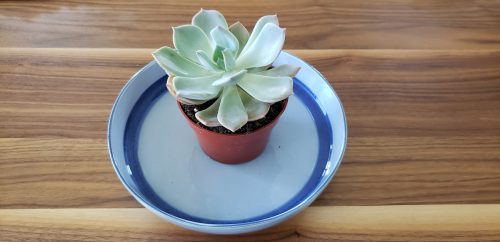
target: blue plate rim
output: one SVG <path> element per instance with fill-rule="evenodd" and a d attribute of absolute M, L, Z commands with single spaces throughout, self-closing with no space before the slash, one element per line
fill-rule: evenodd
<path fill-rule="evenodd" d="M 335 163 L 336 165 L 331 170 L 326 180 L 322 182 L 306 197 L 300 202 L 288 210 L 270 217 L 264 218 L 258 220 L 241 223 L 213 224 L 209 223 L 202 223 L 184 219 L 165 212 L 146 200 L 140 195 L 131 189 L 119 171 L 114 157 L 111 142 L 111 127 L 113 122 L 113 118 L 116 108 L 117 103 L 121 100 L 122 96 L 130 86 L 134 79 L 141 73 L 146 71 L 154 65 L 156 64 L 154 60 L 143 67 L 132 76 L 119 93 L 113 105 L 109 116 L 107 138 L 108 151 L 113 168 L 119 179 L 124 186 L 135 199 L 145 207 L 155 213 L 159 213 L 174 221 L 190 226 L 201 227 L 224 228 L 243 228 L 258 225 L 288 217 L 299 212 L 313 202 L 317 198 L 330 182 L 333 177 L 336 173 L 343 159 L 347 145 L 348 136 L 347 121 L 343 105 L 339 97 L 327 79 L 317 70 L 313 66 L 294 55 L 286 51 L 282 51 L 303 63 L 316 72 L 327 85 L 330 89 L 337 100 L 341 108 L 344 125 L 344 141 L 342 144 L 340 156 Z"/>

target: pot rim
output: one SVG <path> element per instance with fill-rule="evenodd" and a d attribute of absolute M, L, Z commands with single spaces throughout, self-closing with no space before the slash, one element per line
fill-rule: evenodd
<path fill-rule="evenodd" d="M 180 104 L 181 104 L 177 99 L 176 101 L 179 108 L 181 112 L 184 117 L 188 122 L 192 123 L 195 128 L 202 131 L 224 136 L 243 136 L 252 134 L 257 132 L 263 129 L 276 122 L 278 121 L 281 116 L 284 112 L 287 106 L 289 97 L 288 99 L 288 96 L 284 101 L 284 105 L 282 109 L 278 115 L 270 122 L 262 126 L 257 129 L 247 133 L 242 133 L 234 134 L 236 133 L 225 134 L 206 129 L 203 127 L 194 122 L 189 118 L 181 107 Z"/>

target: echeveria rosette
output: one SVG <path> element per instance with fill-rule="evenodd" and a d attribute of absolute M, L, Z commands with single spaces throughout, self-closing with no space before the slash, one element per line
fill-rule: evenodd
<path fill-rule="evenodd" d="M 240 22 L 228 25 L 223 15 L 217 11 L 201 9 L 193 18 L 191 25 L 184 25 L 173 28 L 173 40 L 175 48 L 163 47 L 155 51 L 153 55 L 158 64 L 169 74 L 167 85 L 170 93 L 180 102 L 186 104 L 199 104 L 215 99 L 214 103 L 206 109 L 196 112 L 196 118 L 206 126 L 222 126 L 234 132 L 250 121 L 261 119 L 268 113 L 271 104 L 285 99 L 291 95 L 293 90 L 293 78 L 300 68 L 287 64 L 270 68 L 281 51 L 285 38 L 285 29 L 279 27 L 277 16 L 273 15 L 263 17 L 258 20 L 251 34 Z"/>

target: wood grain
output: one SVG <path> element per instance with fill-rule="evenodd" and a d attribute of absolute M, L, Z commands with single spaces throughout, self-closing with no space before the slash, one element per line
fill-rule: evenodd
<path fill-rule="evenodd" d="M 3 0 L 0 6 L 0 241 L 340 241 L 500 241 L 500 1 L 484 0 L 349 0 L 201 1 L 146 0 L 134 2 L 122 0 L 67 0 L 25 1 Z M 196 233 L 175 226 L 160 219 L 140 206 L 127 192 L 115 175 L 108 156 L 106 142 L 107 121 L 111 107 L 118 93 L 130 76 L 151 60 L 150 51 L 164 45 L 172 45 L 172 26 L 188 23 L 200 7 L 222 11 L 230 23 L 238 20 L 250 28 L 261 15 L 278 14 L 281 26 L 287 28 L 286 48 L 313 65 L 330 80 L 346 108 L 349 130 L 348 148 L 342 164 L 332 182 L 310 208 L 283 224 L 260 232 L 236 236 L 219 236 Z"/>
<path fill-rule="evenodd" d="M 346 156 L 332 183 L 313 205 L 352 205 L 500 203 L 500 51 L 492 50 L 469 51 L 453 50 L 292 50 L 298 55 L 317 67 L 331 82 L 344 103 L 349 124 L 349 140 Z M 0 48 L 0 154 L 0 170 L 9 172 L 0 172 L 0 208 L 118 207 L 135 207 L 139 206 L 124 190 L 112 170 L 106 150 L 106 128 L 109 112 L 116 96 L 128 78 L 142 66 L 151 60 L 150 49 L 76 49 Z"/>
<path fill-rule="evenodd" d="M 196 0 L 192 1 L 152 0 L 133 2 L 122 0 L 108 1 L 104 0 L 84 1 L 14 1 L 0 1 L 0 47 L 105 47 L 154 48 L 171 43 L 171 27 L 190 22 L 191 17 L 202 7 L 208 9 L 217 9 L 224 13 L 230 23 L 239 20 L 250 28 L 260 16 L 267 14 L 278 14 L 282 26 L 287 28 L 286 48 L 305 49 L 327 49 L 331 48 L 356 49 L 395 49 L 441 49 L 460 48 L 483 49 L 500 47 L 500 2 L 487 0 L 425 0 L 421 1 L 403 0 L 380 0 L 374 1 L 352 0 L 322 0 L 312 1 L 306 0 L 210 1 Z"/>
<path fill-rule="evenodd" d="M 278 226 L 256 233 L 234 236 L 226 236 L 206 235 L 188 231 L 165 222 L 143 208 L 119 209 L 16 209 L 0 210 L 0 236 L 4 241 L 47 240 L 110 241 L 142 241 L 147 240 L 188 241 L 329 241 L 333 240 L 352 241 L 406 241 L 410 240 L 429 241 L 500 241 L 500 205 L 418 205 L 416 206 L 358 206 L 312 207 L 290 220 Z"/>
<path fill-rule="evenodd" d="M 471 51 L 452 50 L 440 51 L 396 50 L 300 50 L 294 52 L 312 64 L 328 78 L 344 102 L 349 120 L 350 136 L 395 136 L 399 137 L 416 136 L 498 136 L 500 132 L 500 80 L 500 51 L 493 50 Z M 150 49 L 18 49 L 2 48 L 0 52 L 0 70 L 1 78 L 0 101 L 8 105 L 2 105 L 2 114 L 9 118 L 0 120 L 0 125 L 8 128 L 0 130 L 0 137 L 56 137 L 103 138 L 106 131 L 107 114 L 117 94 L 128 78 L 142 66 L 151 61 Z M 65 109 L 62 117 L 53 115 L 57 109 Z M 11 109 L 17 105 L 26 105 L 21 109 Z M 48 113 L 38 111 L 45 109 Z"/>
<path fill-rule="evenodd" d="M 1 138 L 0 143 L 0 170 L 3 171 L 0 176 L 0 207 L 4 208 L 9 207 L 37 208 L 52 207 L 136 207 L 140 206 L 129 194 L 117 179 L 108 157 L 106 139 L 33 139 Z"/>

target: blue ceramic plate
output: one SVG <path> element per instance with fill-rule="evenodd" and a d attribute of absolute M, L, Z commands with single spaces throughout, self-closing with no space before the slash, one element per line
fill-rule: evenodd
<path fill-rule="evenodd" d="M 292 64 L 302 67 L 294 80 L 294 94 L 290 97 L 288 107 L 272 132 L 269 143 L 262 155 L 250 162 L 237 165 L 226 165 L 214 161 L 204 154 L 197 142 L 194 134 L 177 108 L 175 99 L 166 92 L 166 74 L 156 63 L 151 62 L 131 78 L 118 96 L 110 116 L 108 131 L 108 143 L 111 159 L 118 177 L 131 194 L 145 207 L 162 218 L 185 228 L 208 233 L 231 234 L 255 231 L 280 223 L 308 206 L 327 186 L 341 162 L 346 145 L 347 131 L 345 116 L 340 100 L 325 78 L 309 64 L 288 53 L 282 52 L 274 64 Z"/>

